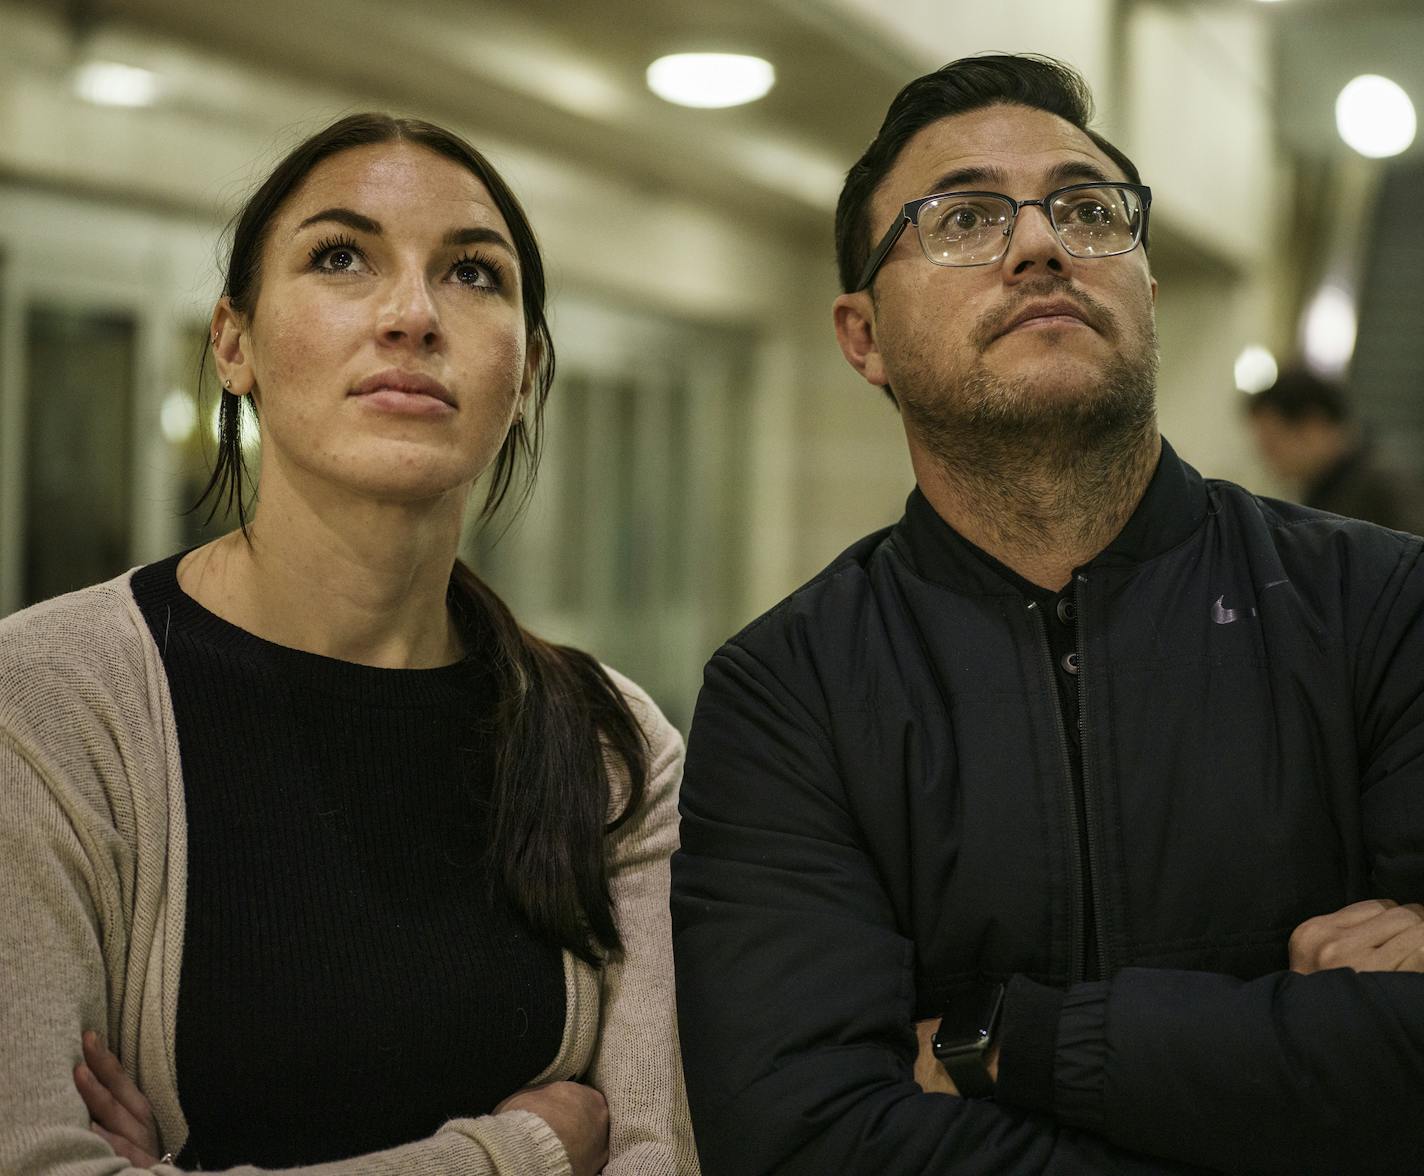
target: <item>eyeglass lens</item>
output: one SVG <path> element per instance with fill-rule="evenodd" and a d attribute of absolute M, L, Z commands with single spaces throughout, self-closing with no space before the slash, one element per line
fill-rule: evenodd
<path fill-rule="evenodd" d="M 938 265 L 978 265 L 995 261 L 1006 252 L 1014 215 L 1013 205 L 997 196 L 952 194 L 925 202 L 918 212 L 917 227 L 927 258 Z M 1050 220 L 1065 249 L 1073 256 L 1087 258 L 1108 256 L 1129 251 L 1136 245 L 1141 229 L 1142 205 L 1138 194 L 1131 189 L 1109 186 L 1077 188 L 1058 194 L 1050 205 Z"/>

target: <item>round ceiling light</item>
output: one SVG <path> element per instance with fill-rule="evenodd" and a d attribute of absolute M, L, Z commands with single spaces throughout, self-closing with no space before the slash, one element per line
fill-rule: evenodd
<path fill-rule="evenodd" d="M 647 68 L 646 77 L 649 88 L 666 101 L 685 106 L 701 108 L 724 108 L 748 103 L 761 98 L 771 89 L 775 81 L 775 71 L 770 62 L 756 56 L 716 53 L 685 53 L 660 57 Z"/>
<path fill-rule="evenodd" d="M 1336 102 L 1336 122 L 1341 138 L 1354 150 L 1368 158 L 1384 158 L 1400 154 L 1413 143 L 1417 127 L 1416 113 L 1409 95 L 1394 81 L 1378 75 L 1364 75 L 1354 79 L 1343 88 Z"/>
<path fill-rule="evenodd" d="M 1243 349 L 1234 363 L 1234 374 L 1236 387 L 1239 391 L 1249 394 L 1257 394 L 1274 385 L 1279 374 L 1278 365 L 1274 355 L 1264 346 L 1252 345 Z"/>
<path fill-rule="evenodd" d="M 79 66 L 74 79 L 75 89 L 82 98 L 97 105 L 129 107 L 142 107 L 154 104 L 158 99 L 160 88 L 158 75 L 148 70 L 113 62 L 93 61 Z"/>

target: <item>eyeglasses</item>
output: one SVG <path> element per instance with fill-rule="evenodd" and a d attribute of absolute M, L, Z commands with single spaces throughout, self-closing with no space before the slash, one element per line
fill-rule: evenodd
<path fill-rule="evenodd" d="M 925 258 L 939 266 L 976 266 L 994 263 L 1006 254 L 1019 211 L 1032 205 L 1042 209 L 1063 248 L 1072 256 L 1089 260 L 1129 253 L 1139 244 L 1146 230 L 1151 201 L 1151 188 L 1140 184 L 1079 183 L 1055 190 L 1041 199 L 1017 201 L 1000 193 L 973 191 L 935 194 L 908 202 L 872 252 L 856 290 L 866 289 L 907 225 L 915 225 Z"/>

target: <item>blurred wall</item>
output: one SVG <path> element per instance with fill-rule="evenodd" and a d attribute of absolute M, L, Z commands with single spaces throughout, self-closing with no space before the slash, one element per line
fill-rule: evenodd
<path fill-rule="evenodd" d="M 830 222 L 841 174 L 876 130 L 890 95 L 915 73 L 978 50 L 1035 50 L 1079 65 L 1098 92 L 1101 126 L 1135 158 L 1155 192 L 1152 266 L 1160 282 L 1163 430 L 1202 471 L 1249 481 L 1260 476 L 1235 416 L 1231 361 L 1247 341 L 1277 342 L 1284 329 L 1271 257 L 1281 232 L 1277 197 L 1286 174 L 1272 135 L 1272 70 L 1268 32 L 1254 7 L 1089 0 L 1069 8 L 1042 0 L 989 8 L 910 0 L 731 0 L 718 10 L 723 38 L 778 48 L 782 88 L 745 115 L 675 111 L 644 93 L 633 61 L 653 47 L 680 48 L 699 17 L 670 2 L 585 7 L 436 4 L 401 18 L 369 0 L 327 0 L 298 9 L 256 0 L 244 12 L 150 0 L 110 4 L 81 29 L 70 5 L 4 0 L 0 4 L 0 539 L 0 613 L 21 604 L 28 476 L 26 341 L 34 307 L 108 308 L 132 319 L 135 345 L 128 564 L 153 559 L 185 541 L 173 448 L 156 426 L 165 399 L 193 368 L 192 342 L 216 295 L 220 228 L 239 200 L 289 144 L 339 113 L 374 106 L 436 118 L 465 133 L 491 156 L 524 200 L 546 248 L 554 303 L 616 310 L 606 321 L 580 311 L 557 341 L 571 379 L 640 380 L 638 339 L 706 338 L 723 384 L 700 393 L 736 408 L 709 420 L 733 490 L 709 492 L 699 509 L 722 546 L 705 594 L 677 605 L 700 616 L 665 679 L 679 716 L 689 708 L 701 658 L 717 640 L 775 601 L 862 534 L 896 519 L 912 481 L 894 408 L 847 369 L 834 343 L 829 310 L 835 287 Z M 142 111 L 93 105 L 74 94 L 74 66 L 94 57 L 146 66 L 165 78 L 164 100 Z M 548 550 L 554 525 L 539 504 L 502 549 L 470 548 L 519 594 L 538 572 L 511 552 Z M 528 588 L 532 621 L 594 646 L 617 646 L 618 618 L 557 610 Z M 605 364 L 605 330 L 621 338 L 618 372 Z M 656 647 L 630 655 L 656 661 Z"/>

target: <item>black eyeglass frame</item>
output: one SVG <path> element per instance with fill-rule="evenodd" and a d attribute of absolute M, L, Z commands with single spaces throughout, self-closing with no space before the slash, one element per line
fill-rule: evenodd
<path fill-rule="evenodd" d="M 914 225 L 918 234 L 918 215 L 925 204 L 948 197 L 993 197 L 1010 205 L 1012 210 L 1002 252 L 983 262 L 958 263 L 938 261 L 931 257 L 921 237 L 922 252 L 932 264 L 955 268 L 967 268 L 991 264 L 1001 259 L 1007 251 L 1019 214 L 1024 208 L 1036 206 L 1042 209 L 1055 235 L 1068 253 L 1075 258 L 1090 260 L 1123 255 L 1138 247 L 1146 234 L 1152 199 L 1151 188 L 1147 185 L 1113 181 L 1092 181 L 1069 185 L 1055 190 L 1039 199 L 1017 200 L 1002 193 L 987 191 L 954 191 L 935 193 L 907 202 L 875 248 L 867 262 L 855 291 L 861 291 L 869 286 L 879 268 L 908 225 Z M 1068 192 L 1101 188 L 1118 188 L 1133 191 L 1142 202 L 1141 214 L 1133 242 L 1127 248 L 1109 253 L 1077 254 L 1065 243 L 1053 216 L 1052 202 Z"/>

